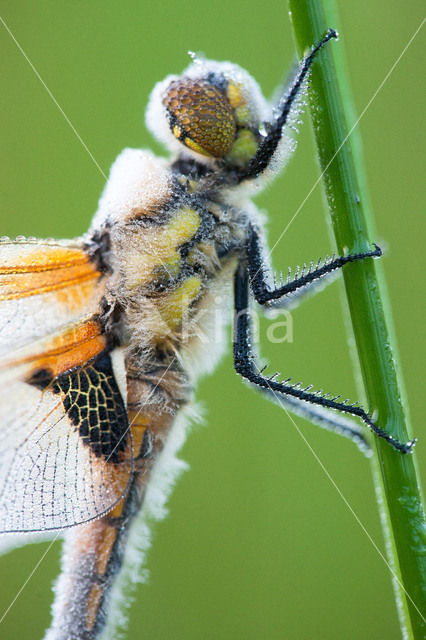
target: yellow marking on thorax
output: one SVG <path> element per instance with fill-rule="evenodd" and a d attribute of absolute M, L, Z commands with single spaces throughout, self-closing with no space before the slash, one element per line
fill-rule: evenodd
<path fill-rule="evenodd" d="M 161 271 L 172 277 L 178 275 L 180 268 L 180 256 L 177 248 L 194 237 L 200 225 L 200 217 L 196 210 L 189 207 L 181 207 L 167 224 L 154 230 L 149 236 L 149 240 L 146 244 L 148 251 L 142 251 L 141 255 L 135 259 L 132 265 L 132 273 L 138 274 L 128 283 L 134 288 L 148 283 Z"/>
<path fill-rule="evenodd" d="M 194 236 L 198 229 L 200 224 L 200 219 L 197 211 L 189 207 L 184 207 L 176 213 L 168 224 L 164 227 L 163 236 L 169 241 L 170 245 L 175 247 L 189 240 Z"/>
<path fill-rule="evenodd" d="M 171 331 L 178 329 L 188 312 L 190 306 L 199 294 L 202 284 L 200 278 L 193 276 L 187 279 L 178 287 L 157 301 L 156 305 L 160 315 L 160 322 L 154 328 L 158 337 L 162 337 L 166 335 Z"/>

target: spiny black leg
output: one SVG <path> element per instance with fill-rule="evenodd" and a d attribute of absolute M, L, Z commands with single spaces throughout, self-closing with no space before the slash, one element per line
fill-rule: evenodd
<path fill-rule="evenodd" d="M 382 251 L 378 245 L 374 244 L 374 250 L 368 252 L 353 254 L 338 257 L 321 265 L 313 269 L 310 267 L 307 273 L 302 272 L 302 275 L 277 288 L 271 289 L 267 283 L 264 268 L 264 262 L 262 246 L 256 229 L 250 224 L 248 233 L 247 244 L 248 265 L 251 289 L 257 302 L 262 305 L 268 302 L 279 299 L 287 294 L 293 293 L 332 272 L 348 263 L 364 259 L 370 257 L 378 257 L 382 255 Z"/>
<path fill-rule="evenodd" d="M 369 443 L 359 428 L 342 415 L 335 414 L 320 406 L 301 402 L 296 398 L 289 396 L 283 398 L 281 394 L 281 401 L 287 409 L 321 427 L 338 434 L 350 438 L 364 454 L 369 454 L 371 450 Z M 246 357 L 253 357 L 249 350 L 251 319 L 247 312 L 248 296 L 248 285 L 244 286 L 243 277 L 247 277 L 247 273 L 238 275 L 239 281 L 235 283 L 236 316 L 234 344 L 234 358 L 236 362 L 238 349 L 242 349 L 244 354 L 250 354 Z M 258 388 L 271 400 L 277 402 L 279 398 L 276 393 L 269 388 Z M 246 338 L 237 347 L 237 338 L 240 329 Z"/>
<path fill-rule="evenodd" d="M 276 150 L 282 136 L 282 131 L 287 121 L 311 65 L 318 51 L 332 38 L 337 38 L 337 34 L 335 30 L 329 29 L 321 41 L 313 47 L 311 53 L 304 58 L 300 65 L 299 69 L 291 87 L 281 107 L 280 104 L 279 114 L 274 122 L 264 125 L 268 128 L 268 132 L 260 144 L 254 157 L 249 164 L 247 168 L 243 169 L 237 177 L 240 182 L 246 179 L 254 178 L 264 171 L 268 166 L 272 157 Z"/>
<path fill-rule="evenodd" d="M 288 395 L 284 396 L 267 389 L 257 387 L 257 390 L 269 400 L 273 402 L 285 410 L 310 422 L 314 425 L 340 436 L 344 436 L 352 441 L 365 456 L 370 457 L 372 451 L 370 443 L 362 429 L 356 422 L 344 414 L 330 410 L 324 407 L 310 403 L 302 402 L 298 399 Z"/>
<path fill-rule="evenodd" d="M 337 410 L 341 412 L 359 417 L 376 434 L 388 442 L 396 449 L 404 453 L 410 452 L 415 443 L 415 439 L 405 444 L 398 441 L 375 424 L 367 413 L 359 406 L 337 402 L 336 398 L 328 398 L 329 394 L 323 395 L 316 393 L 309 392 L 310 387 L 303 389 L 296 385 L 287 384 L 288 380 L 283 382 L 276 381 L 274 377 L 268 378 L 264 377 L 256 366 L 250 343 L 250 322 L 248 298 L 249 292 L 249 281 L 248 268 L 246 262 L 241 262 L 236 273 L 234 285 L 235 309 L 234 344 L 233 350 L 234 354 L 234 364 L 236 371 L 254 385 L 279 395 L 288 395 L 306 402 Z"/>

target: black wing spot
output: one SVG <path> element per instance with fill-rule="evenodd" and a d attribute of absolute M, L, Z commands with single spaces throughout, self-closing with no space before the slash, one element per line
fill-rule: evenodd
<path fill-rule="evenodd" d="M 103 352 L 84 368 L 62 374 L 53 381 L 52 388 L 53 392 L 61 395 L 64 408 L 72 423 L 77 427 L 83 443 L 90 447 L 96 456 L 105 458 L 109 461 L 116 463 L 121 462 L 119 454 L 127 448 L 129 443 L 128 422 L 127 412 L 116 381 L 114 375 L 110 356 L 108 352 Z M 47 377 L 41 372 L 30 382 L 39 387 L 45 383 Z"/>
<path fill-rule="evenodd" d="M 53 381 L 52 373 L 48 369 L 40 368 L 31 375 L 26 381 L 29 384 L 33 386 L 42 391 L 44 391 Z"/>

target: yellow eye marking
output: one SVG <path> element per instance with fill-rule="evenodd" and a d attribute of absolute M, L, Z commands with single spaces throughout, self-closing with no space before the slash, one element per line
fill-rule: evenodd
<path fill-rule="evenodd" d="M 189 137 L 185 137 L 184 142 L 184 144 L 192 150 L 208 157 L 214 157 L 214 155 L 205 149 L 199 144 L 190 138 Z"/>

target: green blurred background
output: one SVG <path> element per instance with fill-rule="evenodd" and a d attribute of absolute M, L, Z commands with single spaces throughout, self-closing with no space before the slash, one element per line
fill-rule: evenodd
<path fill-rule="evenodd" d="M 128 639 L 285 639 L 400 638 L 388 569 L 299 434 L 281 409 L 265 401 L 236 378 L 229 354 L 213 376 L 201 382 L 197 396 L 206 409 L 206 425 L 194 428 L 181 455 L 192 468 L 182 476 L 170 500 L 170 515 L 155 528 L 154 543 L 148 558 L 149 583 L 138 585 L 130 612 Z M 161 153 L 144 128 L 143 113 L 152 86 L 168 74 L 181 71 L 188 63 L 187 50 L 205 53 L 209 58 L 234 61 L 251 71 L 269 97 L 294 60 L 294 46 L 285 2 L 180 1 L 28 2 L 2 0 L 2 17 L 105 172 L 123 147 L 151 147 Z M 421 206 L 424 155 L 422 87 L 420 80 L 424 66 L 424 34 L 420 32 L 361 120 L 367 171 L 377 223 L 376 241 L 386 246 L 385 267 L 415 434 L 419 437 L 417 456 L 425 469 L 426 434 L 423 403 L 424 321 L 425 278 L 421 269 L 426 224 Z M 9 35 L 0 24 L 2 88 L 0 98 L 2 124 L 0 234 L 71 237 L 86 231 L 105 181 Z M 294 312 L 294 343 L 262 346 L 262 354 L 285 375 L 355 399 L 363 399 L 354 379 L 342 310 L 342 285 L 336 283 Z M 330 46 L 346 48 L 358 113 L 364 108 L 420 23 L 424 4 L 419 0 L 403 3 L 392 0 L 341 2 L 341 41 Z M 295 419 L 305 437 L 379 548 L 384 549 L 369 465 L 351 443 Z M 272 245 L 314 184 L 318 173 L 308 116 L 304 117 L 297 151 L 285 172 L 256 202 L 269 211 L 269 238 Z M 58 571 L 60 546 L 57 542 L 26 585 L 0 627 L 1 638 L 38 639 L 48 624 L 52 582 Z M 333 252 L 324 214 L 321 191 L 317 186 L 274 251 L 272 260 L 278 269 Z M 1 558 L 0 615 L 9 605 L 48 545 L 27 546 Z"/>

